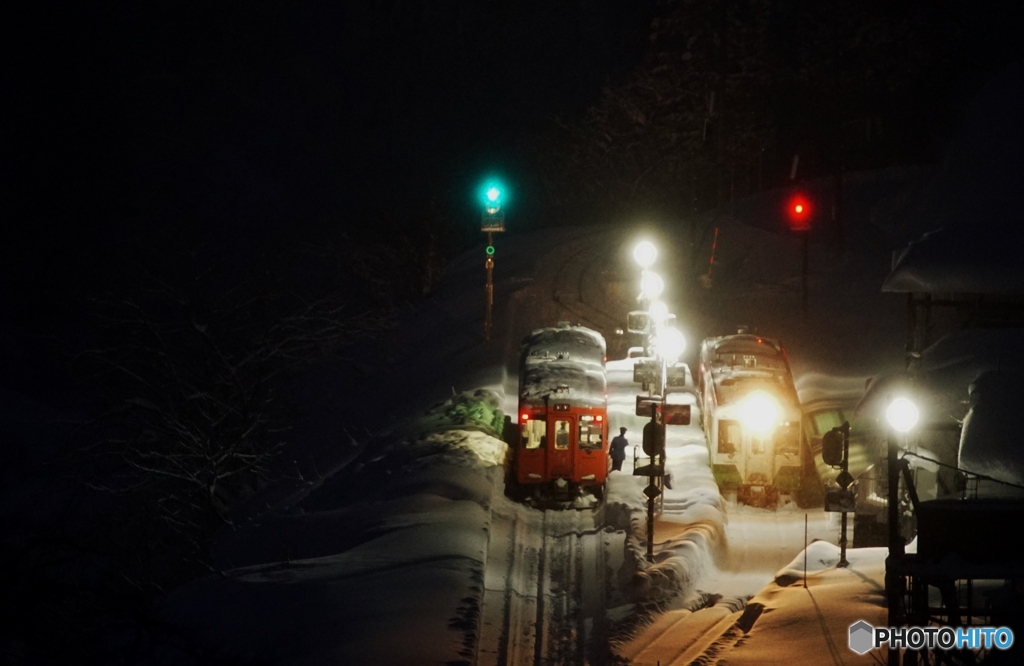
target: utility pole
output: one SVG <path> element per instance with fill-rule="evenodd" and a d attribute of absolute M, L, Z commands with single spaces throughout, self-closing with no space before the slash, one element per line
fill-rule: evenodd
<path fill-rule="evenodd" d="M 490 340 L 490 336 L 492 324 L 493 292 L 493 279 L 494 255 L 493 237 L 492 232 L 488 231 L 488 241 L 486 249 L 486 259 L 485 263 L 486 275 L 485 295 L 486 307 L 484 325 L 484 340 Z"/>

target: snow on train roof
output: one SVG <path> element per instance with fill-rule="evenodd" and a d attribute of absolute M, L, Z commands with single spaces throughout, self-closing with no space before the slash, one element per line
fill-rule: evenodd
<path fill-rule="evenodd" d="M 605 404 L 606 378 L 603 367 L 560 360 L 552 360 L 547 362 L 527 365 L 521 372 L 519 392 L 521 401 L 528 403 L 542 403 L 546 397 L 553 396 L 564 390 L 564 401 L 584 406 Z"/>
<path fill-rule="evenodd" d="M 521 357 L 526 362 L 548 359 L 567 358 L 583 362 L 587 361 L 603 363 L 606 353 L 606 343 L 604 337 L 596 331 L 582 326 L 561 326 L 536 329 L 524 338 L 521 344 Z"/>
<path fill-rule="evenodd" d="M 716 355 L 745 354 L 774 357 L 783 357 L 781 345 L 773 339 L 747 334 L 732 335 L 706 339 L 705 343 Z"/>

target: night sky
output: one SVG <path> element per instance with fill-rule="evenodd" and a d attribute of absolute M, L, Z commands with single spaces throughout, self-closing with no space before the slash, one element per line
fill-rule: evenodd
<path fill-rule="evenodd" d="M 1020 56 L 1020 23 L 1009 9 L 977 8 L 961 2 L 859 3 L 747 0 L 732 2 L 418 2 L 362 0 L 342 3 L 27 3 L 7 16 L 6 116 L 1 198 L 8 235 L 2 259 L 5 356 L 38 348 L 38 337 L 80 329 L 85 299 L 134 281 L 125 263 L 174 266 L 171 254 L 191 257 L 193 270 L 214 270 L 227 283 L 268 267 L 301 282 L 288 250 L 298 243 L 336 247 L 357 241 L 409 248 L 434 243 L 445 258 L 478 241 L 473 192 L 483 173 L 502 173 L 515 193 L 517 228 L 614 220 L 632 209 L 677 214 L 706 211 L 721 202 L 722 173 L 743 174 L 746 190 L 784 185 L 793 153 L 801 153 L 802 176 L 938 161 L 975 93 L 999 70 Z M 431 286 L 398 288 L 396 298 L 416 300 Z M 709 93 L 718 94 L 712 116 Z"/>
<path fill-rule="evenodd" d="M 345 0 L 341 2 L 25 2 L 5 9 L 0 19 L 4 118 L 0 173 L 0 409 L 0 497 L 5 524 L 0 544 L 0 644 L 50 655 L 50 663 L 89 663 L 81 647 L 96 647 L 91 663 L 111 663 L 98 645 L 111 618 L 137 623 L 139 610 L 176 586 L 210 571 L 202 563 L 227 513 L 268 478 L 263 468 L 245 467 L 214 491 L 186 481 L 219 475 L 221 461 L 273 461 L 279 437 L 315 407 L 350 426 L 361 390 L 390 357 L 385 333 L 430 295 L 450 259 L 482 241 L 476 192 L 484 175 L 497 174 L 508 184 L 508 234 L 559 226 L 661 220 L 674 231 L 733 200 L 788 186 L 793 155 L 800 155 L 799 180 L 829 179 L 841 173 L 941 163 L 984 85 L 1024 55 L 1024 30 L 1010 2 L 843 0 Z M 149 474 L 150 455 L 177 464 L 182 446 L 198 440 L 212 452 L 189 477 Z M 321 401 L 303 402 L 299 385 Z"/>
<path fill-rule="evenodd" d="M 828 127 L 841 107 L 847 127 L 867 118 L 887 139 L 860 167 L 934 161 L 974 93 L 993 73 L 1019 55 L 1019 25 L 1008 10 L 980 9 L 959 2 L 865 3 L 857 11 L 829 2 L 486 2 L 354 2 L 287 5 L 219 3 L 104 3 L 102 8 L 75 3 L 31 3 L 8 16 L 7 105 L 2 196 L 8 224 L 21 241 L 4 244 L 4 295 L 10 312 L 38 316 L 42 302 L 89 284 L 112 254 L 153 250 L 165 235 L 213 245 L 221 258 L 236 256 L 242 263 L 295 239 L 336 242 L 342 229 L 371 228 L 380 234 L 409 232 L 430 211 L 455 226 L 466 241 L 474 221 L 469 199 L 478 174 L 497 168 L 522 185 L 531 218 L 543 217 L 546 203 L 532 180 L 539 151 L 524 152 L 523 145 L 555 145 L 554 119 L 571 126 L 602 100 L 602 89 L 625 90 L 636 67 L 654 73 L 669 55 L 696 59 L 693 67 L 725 72 L 741 63 L 723 42 L 767 12 L 760 39 L 787 87 L 769 100 L 774 175 L 782 172 L 795 151 L 820 175 L 837 167 Z M 701 60 L 700 42 L 716 42 Z M 719 108 L 728 109 L 730 100 L 719 91 Z"/>

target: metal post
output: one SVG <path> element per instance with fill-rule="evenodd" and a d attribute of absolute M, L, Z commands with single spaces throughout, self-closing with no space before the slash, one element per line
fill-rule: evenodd
<path fill-rule="evenodd" d="M 844 511 L 841 514 L 841 530 L 840 541 L 841 555 L 840 560 L 837 565 L 838 568 L 846 568 L 849 564 L 846 555 L 848 542 L 847 538 L 848 512 Z M 841 476 L 848 477 L 849 447 L 850 424 L 847 420 L 843 425 L 843 455 L 841 468 L 842 472 Z M 850 487 L 849 485 L 844 491 Z"/>
<path fill-rule="evenodd" d="M 653 550 L 654 528 L 654 514 L 655 498 L 651 496 L 648 500 L 647 533 L 647 558 L 648 564 L 653 564 Z M 648 478 L 653 485 L 654 476 Z"/>
<path fill-rule="evenodd" d="M 804 317 L 808 312 L 808 279 L 809 257 L 809 241 L 810 231 L 808 229 L 801 232 L 802 240 L 802 260 L 801 283 L 801 312 Z"/>
<path fill-rule="evenodd" d="M 895 433 L 890 432 L 888 436 L 887 459 L 887 468 L 888 490 L 887 494 L 888 540 L 889 553 L 886 562 L 885 582 L 888 608 L 888 626 L 895 627 L 900 621 L 900 609 L 903 593 L 903 577 L 900 570 L 904 551 L 903 539 L 900 533 L 899 508 L 899 495 L 898 490 L 899 482 L 898 451 Z M 888 652 L 888 666 L 899 666 L 899 650 L 890 646 Z"/>
<path fill-rule="evenodd" d="M 490 340 L 490 336 L 492 321 L 493 289 L 493 273 L 494 261 L 492 256 L 488 255 L 485 263 L 486 273 L 487 274 L 485 292 L 486 302 L 486 306 L 484 326 L 484 336 L 485 340 Z M 487 246 L 489 247 L 493 244 L 492 233 L 488 231 L 488 239 Z"/>

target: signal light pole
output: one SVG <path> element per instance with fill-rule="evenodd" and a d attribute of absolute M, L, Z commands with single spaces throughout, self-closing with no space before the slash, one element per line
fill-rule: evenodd
<path fill-rule="evenodd" d="M 485 268 L 486 272 L 485 297 L 484 340 L 490 340 L 492 321 L 493 293 L 493 273 L 495 248 L 493 242 L 493 233 L 504 232 L 504 215 L 501 211 L 503 192 L 500 186 L 492 184 L 486 186 L 483 194 L 484 202 L 484 210 L 481 221 L 481 229 L 487 236 Z"/>
<path fill-rule="evenodd" d="M 806 317 L 808 309 L 808 280 L 809 258 L 809 238 L 812 215 L 812 208 L 809 200 L 803 193 L 798 192 L 789 198 L 786 208 L 786 215 L 788 224 L 791 230 L 800 234 L 802 243 L 801 278 L 801 314 Z"/>

